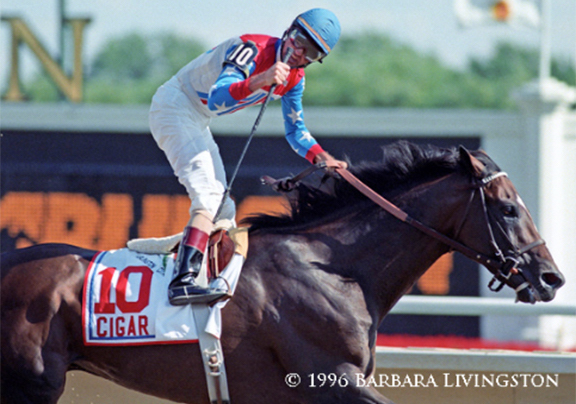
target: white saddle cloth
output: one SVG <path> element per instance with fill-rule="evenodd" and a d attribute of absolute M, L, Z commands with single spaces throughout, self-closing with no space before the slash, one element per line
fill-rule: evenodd
<path fill-rule="evenodd" d="M 174 275 L 174 254 L 146 254 L 125 249 L 100 252 L 93 258 L 86 275 L 85 281 L 82 318 L 85 345 L 137 345 L 198 342 L 198 333 L 195 327 L 194 314 L 191 306 L 173 306 L 169 304 L 167 292 L 169 284 Z M 221 279 L 214 280 L 212 285 L 226 288 L 229 284 L 232 294 L 236 288 L 244 260 L 243 256 L 235 253 L 230 263 L 221 274 Z M 205 331 L 220 339 L 221 333 L 221 310 L 228 301 L 223 301 L 210 308 L 210 314 Z"/>

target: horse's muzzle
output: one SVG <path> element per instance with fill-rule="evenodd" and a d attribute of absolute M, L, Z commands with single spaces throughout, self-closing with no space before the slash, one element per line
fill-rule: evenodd
<path fill-rule="evenodd" d="M 542 272 L 539 279 L 539 284 L 536 288 L 544 302 L 551 301 L 555 296 L 557 290 L 564 285 L 565 279 L 563 275 L 559 272 L 552 269 L 549 269 Z"/>
<path fill-rule="evenodd" d="M 511 285 L 516 291 L 518 301 L 532 304 L 538 301 L 547 302 L 553 300 L 557 291 L 565 282 L 565 277 L 556 269 L 555 264 L 547 263 L 541 263 L 542 269 L 538 278 L 534 279 L 530 272 L 527 268 L 522 272 L 522 276 L 518 275 L 514 275 L 511 280 L 515 285 Z"/>

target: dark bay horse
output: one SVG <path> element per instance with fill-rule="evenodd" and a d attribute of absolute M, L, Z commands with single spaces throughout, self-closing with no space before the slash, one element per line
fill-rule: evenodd
<path fill-rule="evenodd" d="M 356 374 L 369 375 L 374 371 L 375 334 L 382 319 L 434 261 L 449 250 L 449 246 L 394 218 L 341 179 L 331 178 L 320 188 L 302 184 L 293 192 L 292 212 L 284 217 L 262 216 L 250 219 L 250 249 L 235 295 L 223 310 L 223 345 L 232 404 L 355 403 L 390 403 L 372 387 L 356 386 Z M 2 403 L 56 403 L 64 388 L 66 371 L 80 369 L 141 392 L 179 402 L 209 403 L 200 355 L 197 344 L 118 347 L 84 346 L 82 338 L 81 305 L 83 282 L 88 263 L 95 252 L 71 246 L 47 244 L 9 252 L 2 256 L 1 305 L 1 351 Z M 384 148 L 384 162 L 364 163 L 350 169 L 356 176 L 420 222 L 499 262 L 499 254 L 514 254 L 514 267 L 509 266 L 502 281 L 518 290 L 518 298 L 523 302 L 550 301 L 564 281 L 512 183 L 486 154 L 458 149 L 444 149 L 401 142 Z M 339 383 L 312 388 L 309 374 L 337 374 Z M 296 388 L 287 385 L 295 380 L 293 374 L 298 374 L 302 381 Z"/>

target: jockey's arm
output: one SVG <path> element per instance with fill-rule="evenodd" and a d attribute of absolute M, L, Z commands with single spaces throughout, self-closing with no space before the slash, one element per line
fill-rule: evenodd
<path fill-rule="evenodd" d="M 302 97 L 304 89 L 304 77 L 301 82 L 284 95 L 282 99 L 282 107 L 284 118 L 286 138 L 288 142 L 295 152 L 309 161 L 314 164 L 321 162 L 327 162 L 329 168 L 346 168 L 348 163 L 337 160 L 322 148 L 310 133 L 305 125 L 304 121 L 302 103 Z"/>

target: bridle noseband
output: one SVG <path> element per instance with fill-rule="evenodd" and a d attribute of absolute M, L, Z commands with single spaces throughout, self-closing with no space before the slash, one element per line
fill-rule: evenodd
<path fill-rule="evenodd" d="M 522 255 L 535 248 L 545 244 L 544 240 L 540 239 L 518 249 L 497 220 L 499 233 L 507 240 L 509 247 L 505 254 L 496 240 L 487 206 L 484 188 L 496 178 L 507 176 L 507 173 L 500 171 L 478 180 L 474 185 L 463 217 L 453 238 L 439 232 L 415 219 L 367 186 L 346 169 L 335 168 L 336 172 L 359 191 L 396 218 L 447 245 L 452 250 L 457 251 L 487 268 L 494 275 L 488 285 L 491 291 L 499 292 L 505 284 L 513 288 L 517 295 L 523 290 L 529 288 L 530 284 L 518 266 L 522 259 Z M 471 248 L 456 240 L 466 220 L 477 191 L 480 196 L 481 206 L 489 237 L 490 245 L 493 250 L 493 257 Z M 319 169 L 328 167 L 324 161 L 311 167 L 292 178 L 277 180 L 265 176 L 261 179 L 264 184 L 271 185 L 275 190 L 285 192 L 292 191 L 300 180 Z M 512 276 L 518 274 L 524 279 L 517 287 L 511 281 Z M 501 282 L 495 286 L 496 282 Z"/>

